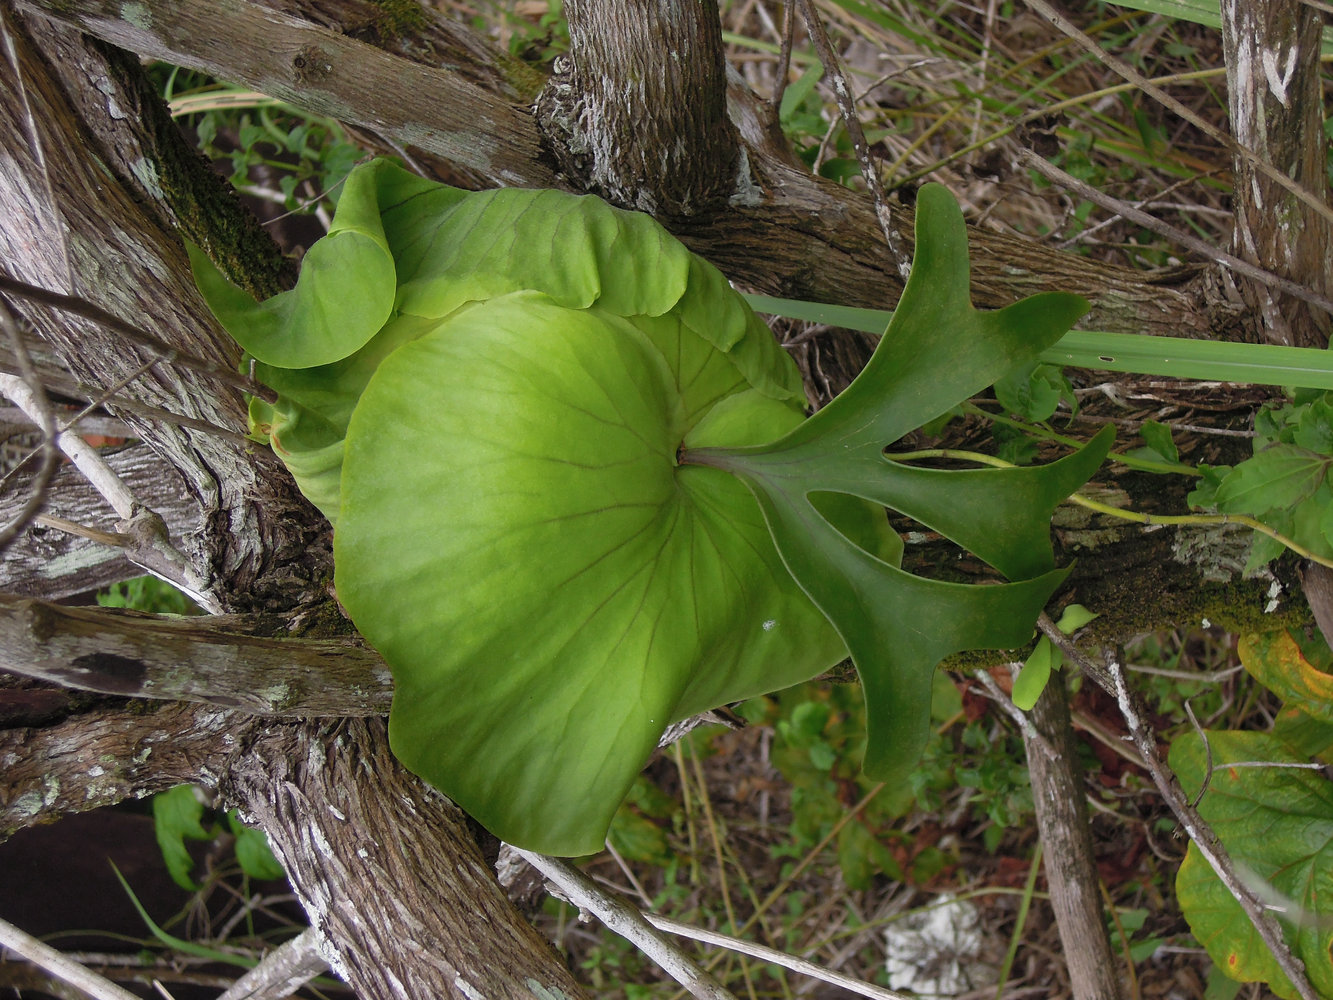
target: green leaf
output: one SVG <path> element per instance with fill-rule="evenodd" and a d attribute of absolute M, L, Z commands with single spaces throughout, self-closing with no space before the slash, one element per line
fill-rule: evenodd
<path fill-rule="evenodd" d="M 1142 425 L 1140 433 L 1149 448 L 1168 462 L 1179 463 L 1179 453 L 1173 439 L 1170 427 L 1154 420 L 1148 420 Z"/>
<path fill-rule="evenodd" d="M 805 680 L 842 658 L 842 644 L 782 569 L 756 505 L 741 484 L 718 470 L 677 466 L 676 450 L 713 401 L 738 393 L 765 414 L 767 436 L 800 422 L 800 409 L 753 391 L 729 358 L 670 315 L 634 325 L 598 309 L 571 311 L 536 293 L 515 293 L 460 311 L 435 331 L 400 347 L 379 365 L 349 422 L 335 553 L 337 592 L 353 619 L 393 668 L 396 686 L 389 733 L 395 753 L 503 839 L 548 853 L 578 855 L 598 851 L 615 809 L 668 723 L 696 711 Z M 753 420 L 715 423 L 716 433 L 755 433 Z"/>
<path fill-rule="evenodd" d="M 1233 470 L 1231 466 L 1211 466 L 1207 464 L 1200 464 L 1197 469 L 1200 475 L 1195 488 L 1187 495 L 1186 502 L 1192 508 L 1215 509 L 1217 505 L 1217 493 L 1227 475 Z"/>
<path fill-rule="evenodd" d="M 1314 452 L 1325 455 L 1333 454 L 1333 404 L 1324 396 L 1302 408 L 1294 434 L 1293 440 L 1296 445 Z"/>
<path fill-rule="evenodd" d="M 810 678 L 853 651 L 872 707 L 867 765 L 881 775 L 910 762 L 928 726 L 933 664 L 958 648 L 1018 645 L 1063 573 L 1054 569 L 1048 523 L 1051 509 L 1089 476 L 1109 448 L 1109 433 L 1079 453 L 1040 469 L 941 471 L 888 462 L 881 449 L 1037 355 L 1087 307 L 1077 296 L 1041 295 L 992 314 L 970 308 L 965 228 L 955 202 L 939 187 L 921 192 L 914 276 L 871 364 L 846 394 L 806 423 L 797 369 L 718 271 L 690 253 L 649 218 L 555 191 L 457 192 L 377 160 L 351 172 L 330 237 L 307 284 L 257 306 L 199 267 L 208 298 L 280 399 L 252 407 L 252 421 L 335 523 L 336 590 L 354 622 L 390 663 L 396 682 L 389 737 L 398 757 L 504 839 L 544 853 L 579 855 L 599 849 L 617 806 L 670 721 Z M 885 504 L 912 516 L 974 551 L 1013 582 L 974 588 L 915 577 L 898 568 L 903 543 L 887 526 Z M 370 245 L 390 261 L 391 309 L 358 305 L 354 331 L 329 321 L 344 296 L 358 292 Z"/>
<path fill-rule="evenodd" d="M 779 111 L 779 119 L 783 125 L 789 125 L 797 109 L 814 90 L 824 72 L 822 64 L 816 63 L 807 67 L 799 78 L 784 90 Z"/>
<path fill-rule="evenodd" d="M 1011 696 L 1014 705 L 1024 711 L 1031 711 L 1047 684 L 1053 667 L 1057 667 L 1062 659 L 1062 655 L 1046 636 L 1042 635 L 1013 684 Z"/>
<path fill-rule="evenodd" d="M 1059 368 L 1039 362 L 1033 362 L 1018 367 L 996 382 L 994 388 L 997 400 L 1010 412 L 1023 419 L 1034 422 L 1041 422 L 1050 418 L 1058 407 L 1060 400 L 1067 395 L 1071 402 L 1075 399 L 1068 382 Z"/>
<path fill-rule="evenodd" d="M 970 303 L 966 231 L 959 207 L 944 188 L 929 184 L 918 194 L 916 251 L 911 276 L 893 319 L 864 371 L 840 397 L 773 444 L 760 447 L 689 451 L 684 459 L 733 473 L 753 491 L 787 569 L 844 638 L 860 676 L 869 710 L 865 773 L 880 779 L 900 779 L 916 761 L 928 735 L 931 678 L 936 662 L 964 648 L 1011 648 L 1027 642 L 1036 614 L 1065 574 L 1054 570 L 1049 534 L 1049 513 L 1100 465 L 1113 439 L 1109 429 L 1079 453 L 1045 467 L 948 471 L 910 467 L 885 459 L 882 449 L 1052 344 L 1088 307 L 1081 298 L 1060 294 L 1033 296 L 996 313 L 977 312 Z M 829 492 L 850 494 L 905 513 L 969 549 L 1015 582 L 993 586 L 966 586 L 912 576 L 856 545 L 821 515 L 811 496 Z"/>
<path fill-rule="evenodd" d="M 1081 604 L 1073 603 L 1066 606 L 1056 624 L 1060 631 L 1067 635 L 1071 635 L 1097 618 L 1098 614 L 1091 611 Z"/>
<path fill-rule="evenodd" d="M 1241 513 L 1261 515 L 1271 510 L 1292 508 L 1315 491 L 1325 478 L 1330 459 L 1294 445 L 1279 443 L 1266 448 L 1231 470 L 1218 487 L 1214 499 L 1219 510 L 1225 513 Z"/>
<path fill-rule="evenodd" d="M 263 831 L 245 825 L 233 811 L 227 814 L 228 824 L 235 838 L 234 853 L 243 872 L 251 878 L 264 881 L 273 881 L 286 879 L 285 870 L 272 851 L 267 837 Z"/>
<path fill-rule="evenodd" d="M 201 822 L 205 807 L 197 797 L 193 785 L 186 784 L 174 787 L 153 797 L 152 805 L 155 836 L 168 870 L 174 882 L 185 890 L 196 891 L 199 887 L 191 876 L 194 863 L 185 842 L 189 840 L 200 841 L 212 840 L 217 834 L 216 829 L 205 828 Z"/>
<path fill-rule="evenodd" d="M 1333 787 L 1319 772 L 1296 768 L 1228 766 L 1236 762 L 1306 763 L 1279 740 L 1265 733 L 1214 731 L 1206 733 L 1215 769 L 1199 807 L 1252 887 L 1281 907 L 1285 935 L 1295 954 L 1303 961 L 1315 991 L 1324 997 L 1333 993 Z M 1192 931 L 1218 967 L 1235 980 L 1265 982 L 1281 997 L 1297 995 L 1233 897 L 1192 844 L 1177 876 L 1177 896 Z M 1169 758 L 1188 796 L 1196 795 L 1207 769 L 1203 740 L 1192 731 L 1174 741 Z"/>
<path fill-rule="evenodd" d="M 345 183 L 347 189 L 327 235 L 312 246 L 303 259 L 297 287 L 260 303 L 226 280 L 198 248 L 187 245 L 195 279 L 214 315 L 249 354 L 263 363 L 281 368 L 302 368 L 334 362 L 347 357 L 364 345 L 385 323 L 394 304 L 395 269 L 371 189 L 375 180 L 368 172 L 352 172 Z"/>

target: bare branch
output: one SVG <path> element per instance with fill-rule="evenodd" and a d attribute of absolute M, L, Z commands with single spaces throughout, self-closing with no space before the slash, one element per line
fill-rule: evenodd
<path fill-rule="evenodd" d="M 387 715 L 393 691 L 390 675 L 380 656 L 356 638 L 334 639 L 271 638 L 285 631 L 285 623 L 271 616 L 160 617 L 122 610 L 68 607 L 41 601 L 0 595 L 0 669 L 67 687 L 115 695 L 200 703 L 263 716 L 306 717 Z"/>
<path fill-rule="evenodd" d="M 318 933 L 312 928 L 308 928 L 300 934 L 267 954 L 258 964 L 239 979 L 217 999 L 220 1000 L 277 1000 L 289 996 L 311 979 L 328 970 L 329 966 L 318 951 Z"/>
<path fill-rule="evenodd" d="M 823 968 L 801 958 L 746 940 L 702 928 L 654 913 L 645 911 L 642 915 L 653 926 L 668 933 L 721 947 L 777 965 L 817 980 L 833 984 L 851 992 L 877 1000 L 913 1000 L 906 994 L 883 988 L 835 971 Z"/>
<path fill-rule="evenodd" d="M 594 914 L 605 926 L 632 943 L 667 972 L 698 1000 L 735 1000 L 732 994 L 668 940 L 648 921 L 640 910 L 627 901 L 603 889 L 584 873 L 567 861 L 515 848 L 515 852 L 540 872 L 571 903 Z"/>
<path fill-rule="evenodd" d="M 0 944 L 48 972 L 59 979 L 74 986 L 94 1000 L 137 1000 L 136 996 L 107 979 L 98 975 L 6 921 L 0 918 Z"/>
<path fill-rule="evenodd" d="M 910 274 L 911 261 L 893 224 L 878 170 L 872 162 L 869 147 L 856 110 L 854 99 L 823 24 L 811 0 L 797 0 L 805 24 L 825 69 L 829 74 L 844 125 L 856 151 L 860 167 L 873 203 L 878 224 L 902 280 L 906 282 Z"/>
<path fill-rule="evenodd" d="M 1028 149 L 1018 149 L 1017 160 L 1022 165 L 1034 169 L 1055 184 L 1086 200 L 1150 230 L 1208 259 L 1271 288 L 1305 301 L 1333 314 L 1333 300 L 1303 285 L 1251 264 L 1196 237 L 1164 222 L 1126 202 L 1112 197 L 1079 180 Z"/>
<path fill-rule="evenodd" d="M 3 376 L 26 391 L 31 400 L 31 410 L 24 410 L 42 432 L 41 454 L 42 462 L 31 484 L 31 490 L 23 505 L 10 521 L 0 529 L 0 553 L 4 552 L 18 535 L 38 513 L 45 503 L 48 486 L 56 471 L 59 455 L 56 445 L 56 430 L 54 418 L 44 389 L 36 373 L 18 324 L 4 301 L 0 298 L 0 326 L 10 339 L 23 377 Z"/>

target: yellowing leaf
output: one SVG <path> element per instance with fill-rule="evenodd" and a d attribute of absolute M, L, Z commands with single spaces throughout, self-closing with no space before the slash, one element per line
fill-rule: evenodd
<path fill-rule="evenodd" d="M 1239 655 L 1244 666 L 1259 682 L 1289 703 L 1317 719 L 1333 722 L 1333 675 L 1318 668 L 1306 658 L 1297 642 L 1287 630 L 1251 635 L 1242 636 L 1239 645 Z"/>

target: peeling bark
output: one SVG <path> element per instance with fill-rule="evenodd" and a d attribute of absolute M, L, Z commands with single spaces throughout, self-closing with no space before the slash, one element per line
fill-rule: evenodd
<path fill-rule="evenodd" d="M 539 124 L 550 138 L 552 151 L 575 185 L 599 194 L 614 203 L 665 217 L 689 217 L 732 198 L 759 197 L 741 164 L 737 135 L 727 116 L 725 63 L 716 0 L 570 0 L 566 6 L 572 54 L 558 61 L 557 72 L 538 104 Z"/>
<path fill-rule="evenodd" d="M 1262 4 L 1242 0 L 1223 0 L 1221 7 L 1232 136 L 1262 163 L 1267 163 L 1313 193 L 1320 202 L 1328 199 L 1323 129 L 1324 105 L 1320 61 L 1323 19 L 1318 10 L 1298 0 L 1271 0 Z M 1252 159 L 1237 156 L 1233 164 L 1234 254 L 1327 295 L 1333 290 L 1333 274 L 1329 267 L 1333 238 L 1328 221 L 1301 200 L 1255 168 Z M 1276 294 L 1244 279 L 1236 279 L 1243 299 L 1260 315 L 1269 341 L 1313 348 L 1327 346 L 1332 319 L 1323 311 Z"/>

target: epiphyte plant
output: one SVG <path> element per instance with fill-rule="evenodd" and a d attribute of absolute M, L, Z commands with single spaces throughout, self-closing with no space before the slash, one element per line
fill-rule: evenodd
<path fill-rule="evenodd" d="M 395 755 L 504 840 L 549 855 L 597 852 L 616 808 L 671 721 L 814 677 L 850 653 L 863 682 L 870 723 L 865 769 L 883 777 L 912 766 L 926 738 L 932 673 L 938 660 L 963 649 L 1020 646 L 1064 573 L 1053 566 L 1049 513 L 1095 471 L 1110 444 L 1108 436 L 1047 467 L 950 471 L 908 467 L 885 459 L 883 448 L 1052 345 L 1087 308 L 1082 298 L 1050 292 L 988 314 L 970 307 L 966 232 L 957 202 L 939 185 L 920 191 L 914 271 L 880 347 L 853 386 L 808 420 L 798 370 L 726 279 L 647 216 L 618 210 L 593 197 L 531 190 L 464 192 L 419 178 L 384 159 L 350 173 L 329 233 L 308 251 L 296 287 L 260 303 L 227 282 L 198 250 L 191 250 L 200 290 L 279 401 L 251 403 L 252 423 L 335 527 L 335 581 L 340 602 L 395 675 L 390 736 Z M 885 506 L 911 516 L 974 552 L 1010 581 L 986 586 L 937 582 L 901 570 L 902 542 L 889 526 Z"/>

